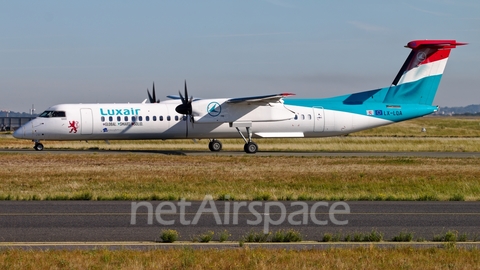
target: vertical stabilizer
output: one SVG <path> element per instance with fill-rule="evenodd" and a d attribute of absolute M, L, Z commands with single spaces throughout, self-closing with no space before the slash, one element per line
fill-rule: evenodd
<path fill-rule="evenodd" d="M 384 103 L 397 104 L 417 104 L 432 105 L 433 101 L 446 65 L 451 49 L 461 45 L 466 45 L 455 40 L 416 40 L 408 43 L 405 47 L 413 49 L 395 78 L 384 99 Z"/>

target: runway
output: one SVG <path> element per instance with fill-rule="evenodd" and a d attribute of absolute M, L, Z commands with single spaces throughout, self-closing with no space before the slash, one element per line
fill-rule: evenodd
<path fill-rule="evenodd" d="M 88 154 L 92 153 L 103 154 L 132 154 L 130 153 L 145 154 L 176 155 L 185 156 L 202 156 L 207 155 L 230 156 L 284 156 L 329 157 L 382 157 L 386 156 L 391 157 L 421 157 L 444 158 L 480 158 L 480 152 L 378 152 L 368 151 L 348 152 L 344 151 L 332 152 L 309 152 L 287 151 L 260 151 L 254 154 L 247 154 L 242 151 L 222 151 L 218 152 L 204 151 L 197 151 L 153 150 L 79 150 L 61 149 L 63 150 L 54 149 L 50 150 L 46 149 L 42 151 L 36 151 L 32 149 L 0 149 L 0 153 L 16 153 L 41 155 L 50 154 Z"/>
<path fill-rule="evenodd" d="M 295 248 L 326 247 L 319 242 L 325 233 L 346 235 L 358 233 L 368 233 L 374 230 L 383 233 L 383 238 L 388 241 L 401 232 L 414 233 L 414 240 L 420 239 L 431 241 L 435 235 L 444 234 L 451 230 L 467 235 L 468 239 L 480 241 L 480 202 L 433 202 L 359 201 L 347 202 L 350 212 L 333 215 L 338 220 L 348 222 L 343 225 L 334 224 L 329 214 L 329 207 L 335 202 L 323 202 L 315 210 L 312 217 L 312 208 L 317 202 L 307 202 L 307 207 L 303 209 L 289 201 L 279 202 L 253 201 L 213 201 L 218 215 L 204 210 L 195 225 L 193 222 L 202 205 L 201 201 L 192 201 L 182 214 L 178 201 L 161 202 L 157 201 L 142 202 L 151 206 L 151 211 L 147 206 L 139 207 L 134 215 L 131 203 L 141 203 L 128 201 L 0 201 L 0 247 L 13 246 L 49 248 L 53 247 L 76 248 L 82 247 L 86 248 L 105 245 L 116 248 L 128 246 L 133 248 L 158 247 L 167 244 L 159 244 L 161 230 L 166 229 L 176 229 L 180 235 L 180 245 L 189 244 L 198 236 L 209 231 L 215 231 L 214 240 L 218 240 L 218 234 L 226 229 L 231 236 L 227 239 L 234 242 L 226 246 L 234 246 L 251 231 L 258 232 L 264 231 L 268 219 L 268 232 L 275 232 L 281 229 L 297 229 L 305 242 Z M 372 156 L 451 158 L 480 158 L 480 153 L 476 152 L 259 152 L 254 155 L 248 155 L 241 151 L 233 152 L 138 150 L 134 151 L 120 150 L 46 150 L 42 151 L 1 149 L 0 153 L 16 153 L 37 155 L 66 154 L 76 154 L 80 155 L 93 153 L 109 155 L 115 154 L 166 155 L 199 156 L 214 155 L 239 156 L 304 156 L 347 157 L 354 156 L 367 157 Z M 267 203 L 281 203 L 286 209 L 273 205 L 265 212 Z M 235 214 L 234 207 L 235 203 L 241 206 Z M 174 222 L 170 225 L 163 224 L 162 220 Z M 277 247 L 289 247 L 285 245 L 268 244 Z M 172 203 L 176 213 L 161 212 L 164 210 L 173 212 Z M 298 213 L 306 209 L 308 214 Z M 421 242 L 414 245 L 429 245 Z M 156 212 L 162 202 L 164 205 Z M 250 204 L 257 204 L 250 209 Z M 135 223 L 131 222 L 135 216 Z"/>
<path fill-rule="evenodd" d="M 414 239 L 423 239 L 430 242 L 436 234 L 444 234 L 451 229 L 461 234 L 466 234 L 469 240 L 480 240 L 480 202 L 418 202 L 354 201 L 337 204 L 333 219 L 330 213 L 334 202 L 304 202 L 306 208 L 290 201 L 277 202 L 255 201 L 238 202 L 228 201 L 209 201 L 202 206 L 202 201 L 183 202 L 179 201 L 163 202 L 159 201 L 143 202 L 117 201 L 1 201 L 0 206 L 0 241 L 4 244 L 11 242 L 106 242 L 158 242 L 162 229 L 175 229 L 180 233 L 179 241 L 190 241 L 201 234 L 211 231 L 216 233 L 213 240 L 218 240 L 218 234 L 226 229 L 231 236 L 227 240 L 237 242 L 251 231 L 263 232 L 268 222 L 268 231 L 275 232 L 281 229 L 294 229 L 300 232 L 304 240 L 317 242 L 322 240 L 324 233 L 340 233 L 344 235 L 358 233 L 369 233 L 374 229 L 384 234 L 384 239 L 389 240 L 403 231 L 414 233 Z M 235 203 L 242 206 L 235 211 Z M 308 214 L 303 215 L 303 210 L 307 210 Z M 344 222 L 343 226 L 334 222 Z"/>

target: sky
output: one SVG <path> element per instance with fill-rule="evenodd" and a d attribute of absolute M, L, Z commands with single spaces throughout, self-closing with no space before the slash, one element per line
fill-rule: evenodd
<path fill-rule="evenodd" d="M 329 97 L 389 86 L 410 51 L 403 46 L 413 39 L 453 39 L 470 44 L 453 50 L 433 105 L 448 106 L 463 106 L 480 103 L 480 0 L 338 1 L 249 0 L 235 1 L 208 0 L 200 1 L 87 1 L 7 1 L 0 1 L 0 110 L 29 112 L 32 107 L 39 113 L 52 105 L 64 103 L 106 103 L 141 102 L 147 97 L 146 90 L 151 88 L 154 81 L 158 99 L 165 100 L 167 95 L 177 94 L 187 80 L 189 94 L 202 98 L 238 97 L 286 92 L 294 92 L 298 98 Z"/>

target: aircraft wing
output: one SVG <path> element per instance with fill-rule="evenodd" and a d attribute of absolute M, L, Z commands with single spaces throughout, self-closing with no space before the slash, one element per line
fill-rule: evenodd
<path fill-rule="evenodd" d="M 169 96 L 165 96 L 168 98 L 174 100 L 179 100 L 181 99 L 179 95 L 167 95 Z M 193 101 L 201 100 L 203 98 L 195 98 L 194 96 Z"/>
<path fill-rule="evenodd" d="M 292 93 L 279 93 L 281 94 L 276 94 L 257 96 L 246 97 L 234 98 L 229 99 L 225 102 L 229 103 L 233 103 L 252 102 L 274 102 L 278 101 L 283 98 L 286 97 L 296 95 Z"/>

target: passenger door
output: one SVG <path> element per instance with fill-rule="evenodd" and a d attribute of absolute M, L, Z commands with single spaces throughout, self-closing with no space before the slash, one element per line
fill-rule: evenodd
<path fill-rule="evenodd" d="M 82 135 L 89 135 L 93 133 L 93 117 L 92 110 L 88 108 L 82 108 L 81 110 L 80 108 L 81 114 L 81 127 L 80 125 Z"/>

